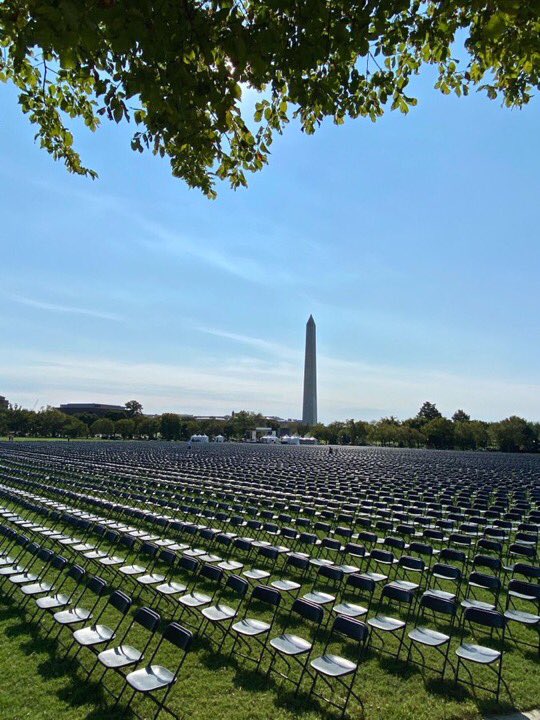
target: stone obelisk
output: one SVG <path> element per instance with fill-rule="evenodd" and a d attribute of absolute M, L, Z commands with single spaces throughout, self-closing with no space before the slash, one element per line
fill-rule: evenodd
<path fill-rule="evenodd" d="M 304 374 L 304 381 L 303 404 L 302 423 L 309 425 L 313 425 L 317 423 L 317 383 L 316 360 L 316 326 L 311 314 L 306 325 L 305 359 Z"/>

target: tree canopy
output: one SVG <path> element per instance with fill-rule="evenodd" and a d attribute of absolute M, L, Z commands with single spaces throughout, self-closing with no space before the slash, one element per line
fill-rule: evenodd
<path fill-rule="evenodd" d="M 471 88 L 481 89 L 492 99 L 500 95 L 506 106 L 521 106 L 529 101 L 540 82 L 540 2 L 516 0 L 359 0 L 310 0 L 309 4 L 288 0 L 89 0 L 2 0 L 0 7 L 0 80 L 16 84 L 21 108 L 36 125 L 40 145 L 73 172 L 94 177 L 96 173 L 84 165 L 74 145 L 69 119 L 80 118 L 92 131 L 98 128 L 102 116 L 119 123 L 131 119 L 137 125 L 130 144 L 135 151 L 149 150 L 170 160 L 173 174 L 213 198 L 217 177 L 236 187 L 246 184 L 246 173 L 259 170 L 267 163 L 273 137 L 294 117 L 305 132 L 312 133 L 327 116 L 340 125 L 348 117 L 380 118 L 387 106 L 405 113 L 416 103 L 408 84 L 425 64 L 437 67 L 436 88 L 444 93 L 467 94 Z M 245 88 L 261 93 L 252 118 L 241 98 Z"/>

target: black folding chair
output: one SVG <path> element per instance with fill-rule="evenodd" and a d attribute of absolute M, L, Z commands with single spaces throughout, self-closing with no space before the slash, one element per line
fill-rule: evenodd
<path fill-rule="evenodd" d="M 459 675 L 460 667 L 464 666 L 471 680 L 460 680 L 464 684 L 495 693 L 498 702 L 502 682 L 503 650 L 505 637 L 506 621 L 504 615 L 496 610 L 488 610 L 471 607 L 464 610 L 463 618 L 463 630 L 468 630 L 474 641 L 475 631 L 481 628 L 489 631 L 489 639 L 493 638 L 494 633 L 498 634 L 498 641 L 499 649 L 484 645 L 480 645 L 473 642 L 463 642 L 455 651 L 458 659 L 455 674 L 456 685 L 459 681 Z M 468 665 L 469 663 L 473 665 L 480 665 L 490 669 L 494 672 L 497 678 L 496 690 L 474 682 L 472 671 Z"/>
<path fill-rule="evenodd" d="M 309 693 L 342 710 L 341 719 L 345 716 L 351 696 L 356 699 L 364 712 L 364 706 L 362 700 L 353 690 L 354 683 L 362 658 L 365 653 L 367 643 L 369 636 L 369 629 L 365 623 L 343 616 L 338 616 L 334 621 L 332 629 L 324 647 L 323 654 L 310 662 L 308 674 L 313 678 Z M 354 641 L 355 648 L 354 659 L 331 653 L 330 649 L 337 638 Z M 316 685 L 319 678 L 329 688 L 332 694 L 328 697 L 316 692 Z M 345 698 L 342 703 L 338 702 L 335 690 L 336 683 L 345 689 Z"/>
<path fill-rule="evenodd" d="M 142 661 L 150 643 L 161 622 L 160 615 L 150 608 L 142 607 L 135 612 L 131 622 L 125 630 L 117 646 L 100 651 L 95 662 L 88 672 L 88 678 L 99 663 L 104 668 L 100 677 L 101 681 L 108 669 L 119 672 L 123 669 L 137 664 Z M 130 633 L 134 630 L 144 629 L 147 633 L 147 637 L 140 650 L 129 643 Z M 140 640 L 139 634 L 136 641 Z M 109 691 L 107 687 L 102 685 Z"/>
<path fill-rule="evenodd" d="M 84 647 L 89 649 L 96 654 L 99 652 L 99 647 L 110 642 L 114 639 L 119 628 L 132 603 L 131 598 L 121 591 L 117 590 L 111 594 L 106 604 L 104 604 L 91 626 L 80 628 L 74 631 L 72 646 L 76 643 L 79 645 L 76 655 Z M 108 625 L 101 622 L 104 614 L 110 608 L 115 609 L 118 615 L 114 623 Z"/>
<path fill-rule="evenodd" d="M 127 702 L 127 707 L 130 707 L 134 697 L 138 694 L 143 695 L 152 701 L 157 707 L 154 720 L 163 709 L 173 716 L 178 717 L 165 704 L 171 690 L 177 680 L 187 654 L 191 647 L 193 636 L 191 632 L 173 621 L 164 631 L 161 639 L 157 645 L 147 665 L 143 667 L 135 669 L 126 676 L 126 683 L 117 700 L 115 706 L 119 703 L 125 690 L 129 688 L 133 691 Z M 175 670 L 171 671 L 165 667 L 154 662 L 161 647 L 166 642 L 180 650 L 180 657 Z M 155 694 L 161 691 L 166 691 L 160 699 Z M 149 717 L 145 715 L 145 720 Z"/>
<path fill-rule="evenodd" d="M 374 639 L 380 641 L 377 647 L 378 651 L 399 657 L 404 641 L 405 632 L 407 623 L 413 608 L 415 598 L 414 591 L 401 588 L 390 583 L 383 587 L 380 600 L 381 605 L 387 605 L 392 608 L 398 609 L 404 606 L 406 615 L 405 620 L 398 617 L 394 617 L 379 613 L 373 617 L 368 619 L 367 623 L 372 631 L 370 637 L 370 644 L 375 648 Z M 395 653 L 385 648 L 385 636 L 392 636 L 398 639 L 398 647 Z"/>
<path fill-rule="evenodd" d="M 315 637 L 324 617 L 324 610 L 321 606 L 302 599 L 295 599 L 285 623 L 284 632 L 280 635 L 270 640 L 270 664 L 266 674 L 273 672 L 290 681 L 295 685 L 297 693 L 301 684 L 309 657 L 312 650 Z M 301 622 L 307 623 L 311 631 L 307 638 L 288 632 Z M 296 682 L 291 679 L 291 664 L 289 660 L 294 661 L 301 669 L 299 678 Z M 274 668 L 278 656 L 287 667 L 287 673 L 282 673 Z"/>
<path fill-rule="evenodd" d="M 443 679 L 446 670 L 446 666 L 449 662 L 453 666 L 449 659 L 450 643 L 457 614 L 457 606 L 455 600 L 440 598 L 429 593 L 424 593 L 420 599 L 418 616 L 417 620 L 420 624 L 407 634 L 410 641 L 407 658 L 407 662 L 420 665 L 424 668 L 440 672 Z M 427 665 L 423 649 L 433 649 L 443 657 L 442 669 Z M 435 628 L 422 624 L 429 612 L 435 624 Z M 417 651 L 422 660 L 421 664 L 413 658 L 413 650 Z M 443 620 L 445 632 L 442 632 Z"/>
<path fill-rule="evenodd" d="M 220 593 L 216 604 L 201 608 L 201 612 L 204 619 L 199 631 L 201 635 L 205 634 L 211 642 L 216 642 L 220 652 L 227 635 L 227 631 L 230 625 L 235 618 L 249 588 L 249 583 L 244 579 L 236 575 L 230 575 Z M 216 633 L 220 634 L 221 638 L 218 643 L 214 637 Z M 227 603 L 233 603 L 234 607 L 229 604 Z"/>
<path fill-rule="evenodd" d="M 256 586 L 251 595 L 242 618 L 230 627 L 230 632 L 235 638 L 231 649 L 231 654 L 235 654 L 255 662 L 259 668 L 268 642 L 269 635 L 273 628 L 282 597 L 277 590 L 264 586 Z M 248 616 L 253 606 L 271 610 L 271 616 L 264 620 Z M 254 657 L 248 650 L 251 646 L 251 640 L 259 647 L 259 655 Z M 247 648 L 245 653 L 236 650 L 237 643 Z"/>

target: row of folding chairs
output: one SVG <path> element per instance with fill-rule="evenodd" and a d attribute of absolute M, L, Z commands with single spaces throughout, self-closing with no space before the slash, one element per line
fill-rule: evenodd
<path fill-rule="evenodd" d="M 400 571 L 418 574 L 423 574 L 427 568 L 422 560 L 408 556 L 403 556 L 398 560 L 390 553 L 378 550 L 374 550 L 368 557 L 368 562 L 374 561 L 376 565 L 389 565 L 391 570 L 395 564 L 396 579 Z M 431 574 L 434 580 L 444 579 L 459 584 L 463 574 L 455 567 L 438 563 Z M 494 591 L 497 596 L 500 592 L 501 584 L 500 580 L 477 572 L 474 581 L 469 580 L 467 584 L 467 592 L 479 583 Z M 288 564 L 294 567 L 307 569 L 313 563 L 321 569 L 328 561 L 318 559 L 311 559 L 309 563 L 300 556 L 291 555 L 287 560 Z M 187 545 L 180 545 L 176 544 L 174 549 L 185 550 L 194 557 L 202 556 L 206 561 L 220 561 L 219 557 L 198 549 L 188 549 Z M 249 579 L 259 581 L 270 576 L 271 571 L 253 568 L 244 573 Z M 280 554 L 277 548 L 262 546 L 258 548 L 260 555 L 276 559 Z M 352 565 L 343 565 L 334 569 L 337 576 L 360 571 L 359 567 Z M 241 569 L 244 564 L 233 560 L 226 560 L 221 563 L 222 568 L 230 571 Z M 486 565 L 491 568 L 494 560 L 486 556 L 477 556 L 474 560 L 474 567 Z M 146 543 L 146 553 L 157 559 L 157 547 L 150 543 Z M 378 581 L 385 580 L 389 577 L 381 573 L 371 572 L 367 573 Z M 128 549 L 133 549 L 135 545 L 134 537 L 126 536 L 124 540 Z M 135 574 L 144 572 L 144 568 L 139 566 L 133 566 L 128 571 Z M 67 538 L 59 541 L 74 544 L 80 540 Z M 520 569 L 525 572 L 533 569 L 525 565 Z M 278 581 L 283 587 L 287 587 L 287 580 Z M 122 558 L 117 558 L 111 562 L 122 563 Z M 448 554 L 458 555 L 458 553 L 447 550 Z M 293 588 L 301 584 L 292 583 Z M 358 558 L 364 555 L 357 553 Z M 85 524 L 89 527 L 89 523 L 85 520 Z M 120 535 L 112 535 L 118 539 Z M 401 582 L 407 582 L 404 578 Z"/>

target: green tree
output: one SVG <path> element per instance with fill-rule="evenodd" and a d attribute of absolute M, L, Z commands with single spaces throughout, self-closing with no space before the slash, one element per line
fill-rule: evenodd
<path fill-rule="evenodd" d="M 474 424 L 468 421 L 455 421 L 453 417 L 454 425 L 454 443 L 457 448 L 463 450 L 469 450 L 476 449 L 477 445 L 477 434 L 475 430 Z"/>
<path fill-rule="evenodd" d="M 70 171 L 95 177 L 95 172 L 82 165 L 66 120 L 80 118 L 91 131 L 98 128 L 101 116 L 118 123 L 132 119 L 137 126 L 131 144 L 135 151 L 149 150 L 170 160 L 173 175 L 213 197 L 215 179 L 227 180 L 233 187 L 246 184 L 246 172 L 259 171 L 267 161 L 273 137 L 294 117 L 304 132 L 312 134 L 327 116 L 340 126 L 347 117 L 378 119 L 387 107 L 406 113 L 416 104 L 408 83 L 427 64 L 437 69 L 436 88 L 443 93 L 467 94 L 470 88 L 481 88 L 491 99 L 500 95 L 507 106 L 526 105 L 540 82 L 539 3 L 498 0 L 487 2 L 421 0 L 384 0 L 295 3 L 266 0 L 232 0 L 139 2 L 59 0 L 4 0 L 0 5 L 0 35 L 3 47 L 0 63 L 0 79 L 16 85 L 22 110 L 36 126 L 41 146 L 66 165 Z M 243 87 L 262 92 L 253 117 L 247 115 L 249 106 L 241 102 Z"/>
<path fill-rule="evenodd" d="M 536 435 L 533 426 L 524 419 L 517 416 L 512 416 L 502 421 L 492 425 L 492 431 L 495 443 L 500 450 L 506 452 L 515 452 L 520 451 L 531 452 L 535 450 L 536 446 Z"/>
<path fill-rule="evenodd" d="M 135 431 L 135 422 L 131 419 L 121 419 L 116 421 L 114 425 L 115 433 L 120 434 L 123 439 L 132 438 Z"/>
<path fill-rule="evenodd" d="M 143 407 L 141 403 L 135 400 L 132 400 L 125 403 L 126 413 L 130 419 L 142 415 Z"/>
<path fill-rule="evenodd" d="M 470 415 L 461 409 L 459 409 L 453 414 L 452 419 L 452 421 L 457 423 L 460 422 L 462 423 L 471 421 L 470 420 Z"/>
<path fill-rule="evenodd" d="M 88 434 L 88 426 L 76 417 L 70 417 L 67 421 L 63 426 L 62 433 L 66 436 L 70 438 L 83 437 Z"/>
<path fill-rule="evenodd" d="M 438 409 L 437 409 L 436 405 L 430 402 L 426 401 L 421 407 L 417 415 L 417 419 L 424 423 L 442 417 L 442 415 Z"/>
<path fill-rule="evenodd" d="M 66 414 L 51 407 L 47 407 L 36 414 L 35 423 L 35 429 L 39 435 L 56 437 L 63 434 L 63 429 L 71 418 Z"/>
<path fill-rule="evenodd" d="M 160 429 L 160 423 L 157 418 L 141 417 L 136 426 L 136 431 L 139 436 L 145 436 L 151 439 L 155 437 L 158 433 Z"/>
<path fill-rule="evenodd" d="M 162 437 L 167 440 L 176 440 L 180 438 L 181 430 L 181 419 L 177 414 L 169 413 L 164 413 L 160 419 L 160 432 Z"/>
<path fill-rule="evenodd" d="M 90 427 L 90 431 L 92 435 L 112 436 L 115 431 L 115 426 L 113 421 L 107 418 L 101 418 L 92 423 Z"/>
<path fill-rule="evenodd" d="M 449 420 L 442 417 L 437 417 L 427 422 L 423 427 L 422 434 L 425 436 L 428 446 L 439 449 L 449 448 L 453 447 L 454 439 L 454 424 Z"/>

